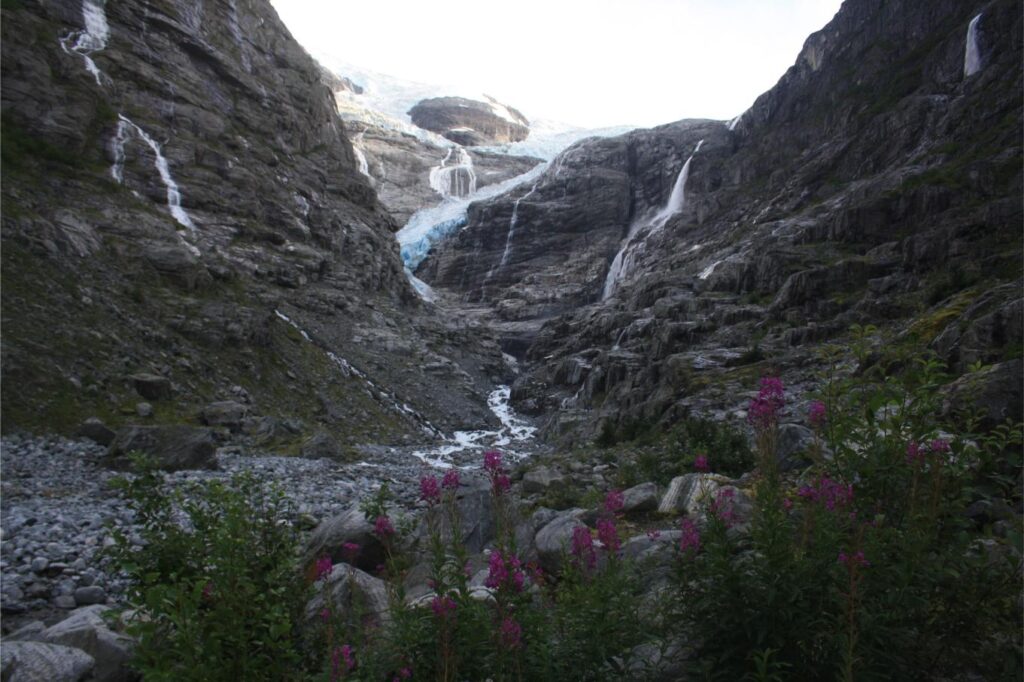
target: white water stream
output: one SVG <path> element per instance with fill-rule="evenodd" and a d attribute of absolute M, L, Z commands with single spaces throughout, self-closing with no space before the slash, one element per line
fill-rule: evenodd
<path fill-rule="evenodd" d="M 105 0 L 83 0 L 82 11 L 85 27 L 85 31 L 74 31 L 58 40 L 62 48 L 67 54 L 75 53 L 81 56 L 85 63 L 85 67 L 96 80 L 97 85 L 102 86 L 101 72 L 90 55 L 105 48 L 109 37 L 109 28 L 105 14 Z"/>
<path fill-rule="evenodd" d="M 690 166 L 693 158 L 700 149 L 704 140 L 700 140 L 692 153 L 684 163 L 678 175 L 666 205 L 651 218 L 643 217 L 632 224 L 622 246 L 614 258 L 607 274 L 602 294 L 602 300 L 606 300 L 612 296 L 620 283 L 629 273 L 640 250 L 644 248 L 647 238 L 660 231 L 671 217 L 678 213 L 684 208 L 686 198 L 685 187 L 688 179 Z M 643 231 L 642 237 L 636 238 Z"/>
<path fill-rule="evenodd" d="M 429 175 L 429 186 L 444 198 L 460 198 L 475 194 L 477 186 L 477 179 L 470 154 L 462 146 L 448 148 L 446 155 L 441 161 L 439 165 L 432 168 Z M 453 165 L 447 165 L 452 156 L 453 151 L 456 151 L 456 159 Z"/>

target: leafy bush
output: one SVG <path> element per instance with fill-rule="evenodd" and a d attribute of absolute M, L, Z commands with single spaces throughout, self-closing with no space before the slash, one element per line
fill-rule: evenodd
<path fill-rule="evenodd" d="M 130 605 L 142 615 L 130 621 L 129 632 L 140 639 L 133 664 L 146 680 L 301 680 L 303 664 L 296 627 L 308 591 L 297 567 L 297 537 L 291 525 L 282 522 L 288 505 L 280 491 L 268 489 L 250 476 L 237 476 L 228 484 L 215 481 L 192 485 L 185 489 L 168 489 L 161 473 L 151 470 L 119 483 L 135 512 L 140 529 L 141 547 L 123 533 L 115 533 L 114 558 L 132 581 L 128 597 Z"/>
<path fill-rule="evenodd" d="M 676 615 L 684 633 L 700 636 L 699 668 L 709 679 L 786 679 L 809 680 L 935 679 L 944 676 L 981 673 L 987 679 L 1021 679 L 1020 565 L 1019 526 L 1007 541 L 975 526 L 965 511 L 974 500 L 1011 495 L 1006 468 L 1008 456 L 1019 472 L 1020 429 L 1008 427 L 987 436 L 945 433 L 938 423 L 940 388 L 947 380 L 934 360 L 920 359 L 898 377 L 870 370 L 854 378 L 829 381 L 811 415 L 818 431 L 817 462 L 796 485 L 785 481 L 774 470 L 774 435 L 779 402 L 765 399 L 781 393 L 781 382 L 765 385 L 750 411 L 759 437 L 759 475 L 747 529 L 709 505 L 695 550 L 681 553 Z M 867 361 L 867 329 L 854 349 L 857 359 Z"/>

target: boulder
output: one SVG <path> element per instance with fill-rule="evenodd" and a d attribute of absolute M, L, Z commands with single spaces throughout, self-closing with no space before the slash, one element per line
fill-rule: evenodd
<path fill-rule="evenodd" d="M 700 512 L 702 503 L 707 495 L 713 495 L 719 487 L 716 475 L 705 473 L 691 473 L 674 478 L 671 482 L 658 507 L 658 512 L 668 514 L 681 512 L 691 516 L 696 515 Z"/>
<path fill-rule="evenodd" d="M 69 617 L 42 632 L 38 637 L 41 641 L 77 648 L 88 654 L 96 661 L 92 679 L 96 682 L 128 682 L 139 678 L 129 667 L 135 642 L 131 637 L 111 630 L 103 615 L 111 610 L 107 606 L 94 605 L 77 609 L 71 613 Z"/>
<path fill-rule="evenodd" d="M 519 112 L 492 99 L 488 103 L 459 97 L 439 97 L 421 100 L 408 112 L 414 125 L 439 134 L 461 145 L 469 146 L 510 143 L 526 139 L 529 134 L 529 121 Z"/>
<path fill-rule="evenodd" d="M 622 511 L 626 513 L 636 513 L 652 511 L 658 508 L 660 498 L 657 484 L 650 482 L 646 482 L 630 488 L 623 491 L 623 507 Z"/>
<path fill-rule="evenodd" d="M 986 367 L 961 377 L 947 387 L 942 409 L 943 416 L 957 416 L 962 418 L 974 414 L 979 415 L 981 428 L 990 429 L 1002 423 L 1008 418 L 1016 422 L 1021 420 L 1024 409 L 1024 393 L 1022 389 L 1021 378 L 1024 373 L 1024 362 L 1019 358 Z"/>
<path fill-rule="evenodd" d="M 87 438 L 103 446 L 109 446 L 113 441 L 116 436 L 115 432 L 104 424 L 99 418 L 92 417 L 85 420 L 79 427 L 76 432 L 76 436 Z"/>
<path fill-rule="evenodd" d="M 234 401 L 221 401 L 208 404 L 200 411 L 200 419 L 204 425 L 215 427 L 225 427 L 235 434 L 241 430 L 243 421 L 248 414 L 249 408 L 244 404 Z"/>
<path fill-rule="evenodd" d="M 522 489 L 524 493 L 529 494 L 542 493 L 547 491 L 550 487 L 564 485 L 565 479 L 560 472 L 555 471 L 545 466 L 541 466 L 527 472 L 524 477 L 522 483 Z"/>
<path fill-rule="evenodd" d="M 217 468 L 215 456 L 215 443 L 211 429 L 181 425 L 164 425 L 162 426 L 128 426 L 121 429 L 109 448 L 105 463 L 112 468 L 123 470 L 130 468 L 131 464 L 128 454 L 136 451 L 145 453 L 153 459 L 157 468 L 168 471 L 174 471 L 186 469 L 213 469 Z"/>
<path fill-rule="evenodd" d="M 338 459 L 341 453 L 341 448 L 335 439 L 329 434 L 325 432 L 318 432 L 301 444 L 300 453 L 302 457 L 312 459 Z"/>
<path fill-rule="evenodd" d="M 797 424 L 788 423 L 779 425 L 776 442 L 776 459 L 780 471 L 784 472 L 806 467 L 809 463 L 807 454 L 815 444 L 815 436 L 812 430 Z"/>
<path fill-rule="evenodd" d="M 347 561 L 362 569 L 372 571 L 385 562 L 385 549 L 379 538 L 373 532 L 374 528 L 373 524 L 358 507 L 353 507 L 340 514 L 322 521 L 314 530 L 306 544 L 303 553 L 303 563 L 307 566 L 323 556 L 329 556 L 334 563 Z M 346 551 L 343 546 L 348 543 L 356 544 L 359 548 L 353 553 Z"/>
<path fill-rule="evenodd" d="M 0 652 L 0 678 L 5 682 L 75 682 L 85 679 L 94 669 L 95 661 L 89 654 L 76 648 L 34 641 L 5 641 Z"/>
<path fill-rule="evenodd" d="M 379 626 L 386 624 L 390 619 L 388 609 L 389 604 L 387 586 L 384 581 L 348 564 L 340 563 L 335 565 L 325 580 L 315 586 L 316 595 L 307 603 L 305 610 L 305 619 L 310 626 L 320 622 L 322 612 L 326 607 L 335 616 L 346 618 L 350 615 L 359 615 L 361 625 L 373 624 Z"/>
<path fill-rule="evenodd" d="M 170 379 L 159 375 L 144 373 L 132 375 L 131 379 L 136 392 L 141 396 L 149 400 L 162 400 L 171 398 L 172 392 L 172 385 Z"/>
<path fill-rule="evenodd" d="M 558 574 L 562 567 L 563 558 L 571 548 L 571 542 L 574 530 L 578 527 L 586 527 L 580 518 L 587 512 L 579 508 L 574 508 L 561 513 L 542 527 L 535 537 L 535 541 L 539 562 L 544 571 L 553 575 Z"/>

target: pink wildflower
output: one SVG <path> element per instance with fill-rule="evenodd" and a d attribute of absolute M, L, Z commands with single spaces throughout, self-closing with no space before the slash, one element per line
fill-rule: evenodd
<path fill-rule="evenodd" d="M 718 491 L 709 506 L 709 512 L 728 527 L 732 527 L 735 523 L 737 519 L 737 515 L 735 511 L 734 496 L 734 490 L 731 488 L 723 488 Z"/>
<path fill-rule="evenodd" d="M 695 460 L 693 465 L 695 470 L 699 472 L 705 473 L 710 471 L 709 461 L 706 455 L 701 454 L 696 456 Z"/>
<path fill-rule="evenodd" d="M 617 490 L 612 490 L 606 494 L 603 506 L 605 511 L 614 514 L 620 512 L 624 507 L 624 492 Z"/>
<path fill-rule="evenodd" d="M 946 453 L 950 452 L 950 444 L 948 441 L 941 439 L 933 439 L 930 444 L 930 448 L 933 453 Z"/>
<path fill-rule="evenodd" d="M 495 472 L 501 469 L 502 465 L 502 456 L 500 452 L 494 451 L 489 451 L 484 453 L 484 467 L 489 472 Z"/>
<path fill-rule="evenodd" d="M 342 546 L 342 553 L 344 558 L 349 561 L 353 561 L 358 554 L 360 549 L 360 544 L 349 542 L 345 542 Z"/>
<path fill-rule="evenodd" d="M 503 473 L 498 473 L 492 477 L 492 488 L 495 495 L 499 496 L 506 492 L 510 489 L 511 485 L 509 477 Z"/>
<path fill-rule="evenodd" d="M 853 502 L 854 494 L 852 485 L 840 483 L 824 476 L 817 481 L 816 486 L 802 486 L 798 491 L 798 496 L 819 503 L 829 511 L 834 511 L 838 508 L 849 506 Z"/>
<path fill-rule="evenodd" d="M 439 501 L 441 493 L 437 478 L 431 475 L 426 475 L 420 478 L 420 498 L 425 501 L 430 505 L 432 505 Z"/>
<path fill-rule="evenodd" d="M 325 607 L 320 612 L 320 617 L 323 623 L 327 623 L 330 618 L 330 610 Z"/>
<path fill-rule="evenodd" d="M 657 541 L 661 536 L 661 532 L 658 530 L 650 530 L 646 532 L 646 536 L 653 541 Z"/>
<path fill-rule="evenodd" d="M 827 410 L 825 404 L 821 401 L 816 400 L 811 402 L 808 408 L 808 418 L 811 425 L 814 429 L 820 429 L 827 422 Z"/>
<path fill-rule="evenodd" d="M 866 567 L 871 564 L 866 559 L 863 551 L 858 550 L 858 551 L 848 556 L 845 552 L 839 552 L 837 561 L 846 565 L 849 567 L 856 567 L 854 566 Z"/>
<path fill-rule="evenodd" d="M 924 460 L 925 451 L 924 450 L 919 443 L 912 441 L 907 445 L 906 456 L 907 462 L 911 464 L 922 464 Z"/>
<path fill-rule="evenodd" d="M 593 545 L 593 539 L 589 529 L 585 526 L 577 526 L 573 531 L 571 553 L 578 565 L 582 568 L 593 568 L 596 564 L 596 557 Z"/>
<path fill-rule="evenodd" d="M 431 602 L 431 607 L 436 617 L 441 618 L 446 618 L 450 613 L 454 613 L 457 609 L 457 605 L 454 600 L 447 596 L 441 597 L 434 597 Z"/>
<path fill-rule="evenodd" d="M 621 546 L 614 520 L 610 519 L 600 519 L 597 523 L 598 537 L 606 552 L 610 554 L 614 554 L 618 552 Z"/>
<path fill-rule="evenodd" d="M 693 521 L 688 518 L 684 518 L 681 523 L 681 528 L 682 534 L 680 540 L 680 550 L 685 553 L 688 552 L 695 554 L 699 552 L 701 544 L 700 533 Z"/>
<path fill-rule="evenodd" d="M 315 568 L 315 579 L 318 580 L 325 579 L 332 572 L 332 559 L 328 556 L 322 556 L 317 560 Z"/>
<path fill-rule="evenodd" d="M 454 468 L 448 470 L 443 477 L 441 485 L 445 490 L 457 490 L 460 484 L 460 476 L 458 471 Z"/>
<path fill-rule="evenodd" d="M 385 515 L 383 515 L 376 518 L 374 526 L 374 533 L 379 537 L 383 539 L 394 535 L 395 531 L 394 527 L 389 517 Z"/>
<path fill-rule="evenodd" d="M 500 638 L 503 645 L 509 649 L 514 649 L 521 646 L 522 629 L 518 622 L 511 618 L 505 618 L 500 627 Z"/>
<path fill-rule="evenodd" d="M 489 573 L 484 585 L 493 589 L 501 589 L 502 585 L 507 585 L 515 593 L 521 592 L 524 586 L 525 577 L 520 560 L 514 555 L 503 556 L 500 551 L 495 550 L 491 552 L 489 559 Z"/>
<path fill-rule="evenodd" d="M 756 428 L 762 430 L 771 428 L 777 423 L 779 414 L 785 402 L 784 389 L 781 379 L 774 377 L 762 377 L 761 382 L 761 387 L 757 397 L 751 402 L 748 408 L 748 421 Z"/>
<path fill-rule="evenodd" d="M 793 507 L 793 501 L 788 497 L 783 499 L 782 504 L 784 511 L 790 511 Z"/>

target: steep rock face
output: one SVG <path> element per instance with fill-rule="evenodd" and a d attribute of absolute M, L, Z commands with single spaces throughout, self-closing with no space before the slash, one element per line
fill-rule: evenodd
<path fill-rule="evenodd" d="M 880 353 L 934 347 L 959 371 L 966 369 L 962 357 L 991 362 L 1020 354 L 1020 242 L 1021 120 L 1021 19 L 1012 2 L 927 3 L 849 0 L 827 27 L 809 38 L 795 65 L 737 121 L 690 127 L 687 122 L 611 140 L 581 142 L 556 159 L 532 194 L 516 193 L 473 208 L 470 227 L 437 253 L 421 274 L 427 281 L 489 303 L 505 318 L 544 318 L 558 307 L 539 303 L 546 295 L 575 309 L 543 324 L 526 353 L 532 369 L 517 382 L 512 396 L 521 408 L 550 415 L 547 436 L 572 441 L 591 437 L 603 421 L 669 421 L 691 410 L 725 414 L 742 409 L 759 374 L 781 372 L 797 394 L 813 383 L 812 358 L 822 341 L 843 341 L 851 324 L 881 324 Z M 682 208 L 660 221 L 648 212 L 664 200 L 687 154 L 692 154 Z M 965 45 L 968 24 L 977 15 L 982 68 L 965 75 Z M 648 134 L 655 139 L 639 166 L 620 161 Z M 562 235 L 569 220 L 580 213 L 586 220 L 570 240 Z M 619 277 L 607 287 L 617 251 L 625 248 Z M 497 255 L 505 242 L 513 247 L 502 268 Z M 509 240 L 511 216 L 519 199 L 515 235 Z"/>
<path fill-rule="evenodd" d="M 526 139 L 529 134 L 529 122 L 521 113 L 490 98 L 487 103 L 459 97 L 439 97 L 420 101 L 408 112 L 415 125 L 438 134 L 461 145 L 470 146 L 516 142 Z"/>
<path fill-rule="evenodd" d="M 83 418 L 96 414 L 113 424 L 137 419 L 132 374 L 161 374 L 172 383 L 171 396 L 154 403 L 155 420 L 195 422 L 203 404 L 233 399 L 253 408 L 244 430 L 266 443 L 293 444 L 324 428 L 346 443 L 392 440 L 444 427 L 488 422 L 482 389 L 504 371 L 496 346 L 478 331 L 449 330 L 433 316 L 423 314 L 402 270 L 391 221 L 363 175 L 318 68 L 291 37 L 267 2 L 67 3 L 26 1 L 3 7 L 3 185 L 4 429 L 70 430 Z M 452 401 L 446 406 L 426 397 L 441 385 Z M 420 367 L 433 362 L 447 370 L 426 375 Z"/>
<path fill-rule="evenodd" d="M 701 139 L 708 154 L 714 147 L 728 146 L 728 136 L 719 122 L 684 121 L 650 130 L 635 131 L 624 136 L 581 141 L 558 156 L 536 182 L 490 201 L 471 205 L 467 226 L 435 252 L 421 270 L 421 277 L 435 285 L 460 292 L 467 300 L 492 302 L 500 316 L 507 320 L 541 320 L 595 301 L 601 298 L 604 275 L 632 224 L 642 224 L 666 205 L 683 165 Z"/>

